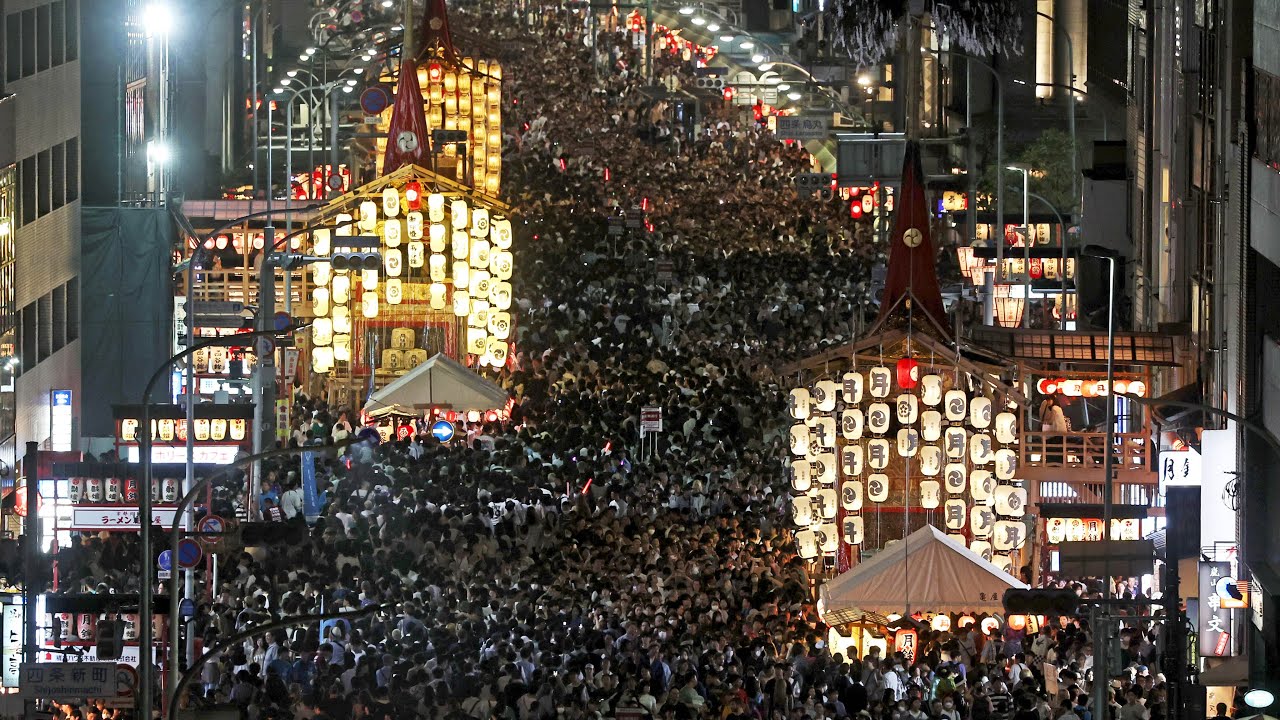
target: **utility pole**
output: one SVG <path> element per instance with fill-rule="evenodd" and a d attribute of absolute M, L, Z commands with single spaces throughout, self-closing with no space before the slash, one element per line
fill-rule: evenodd
<path fill-rule="evenodd" d="M 37 661 L 37 592 L 36 587 L 40 561 L 39 530 L 40 521 L 37 509 L 39 500 L 38 491 L 38 442 L 27 442 L 23 465 L 26 482 L 26 502 L 27 512 L 24 523 L 25 542 L 24 546 L 25 566 L 24 579 L 24 660 L 32 664 Z M 27 720 L 35 720 L 35 701 L 30 699 L 24 701 L 24 712 Z"/>
<path fill-rule="evenodd" d="M 274 356 L 272 352 L 258 352 L 253 381 L 254 403 L 254 421 L 253 452 L 256 456 L 275 444 L 275 408 L 276 386 Z M 274 246 L 274 225 L 270 223 L 263 229 L 266 240 L 259 276 L 258 310 L 254 330 L 265 331 L 274 328 L 275 304 L 275 271 L 279 258 Z M 256 500 L 258 484 L 262 477 L 261 461 L 254 463 L 249 496 L 249 518 L 253 519 L 258 509 Z M 260 345 L 267 344 L 259 340 Z"/>

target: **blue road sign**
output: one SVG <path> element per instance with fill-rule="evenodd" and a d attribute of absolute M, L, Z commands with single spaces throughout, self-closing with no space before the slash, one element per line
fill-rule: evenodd
<path fill-rule="evenodd" d="M 446 420 L 437 420 L 431 427 L 431 433 L 438 441 L 443 443 L 451 440 L 456 432 L 453 424 Z"/>
<path fill-rule="evenodd" d="M 158 562 L 159 569 L 166 571 L 172 570 L 172 551 L 167 549 L 159 553 Z"/>
<path fill-rule="evenodd" d="M 289 314 L 284 312 L 277 312 L 274 316 L 274 328 L 278 331 L 283 331 L 292 326 L 293 324 L 293 320 Z"/>
<path fill-rule="evenodd" d="M 179 608 L 179 615 L 181 618 L 188 619 L 193 617 L 195 612 L 195 606 L 193 601 L 189 598 L 183 598 L 180 603 Z"/>
<path fill-rule="evenodd" d="M 178 559 L 179 566 L 185 569 L 189 569 L 195 567 L 199 562 L 203 555 L 203 551 L 199 544 L 195 541 L 190 539 L 182 539 L 179 544 Z"/>

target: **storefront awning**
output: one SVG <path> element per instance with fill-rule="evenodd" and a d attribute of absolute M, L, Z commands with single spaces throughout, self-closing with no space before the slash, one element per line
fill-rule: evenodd
<path fill-rule="evenodd" d="M 509 399 L 507 392 L 497 385 L 443 354 L 438 354 L 373 394 L 365 406 L 365 413 L 375 417 L 388 415 L 419 416 L 430 407 L 441 407 L 460 412 L 497 410 L 503 408 Z"/>
<path fill-rule="evenodd" d="M 1107 364 L 1107 332 L 1039 330 L 978 326 L 970 329 L 969 337 L 971 341 L 1003 356 L 1017 360 L 1098 365 Z M 1115 333 L 1115 364 L 1123 366 L 1176 366 L 1173 337 L 1157 333 L 1124 331 Z"/>

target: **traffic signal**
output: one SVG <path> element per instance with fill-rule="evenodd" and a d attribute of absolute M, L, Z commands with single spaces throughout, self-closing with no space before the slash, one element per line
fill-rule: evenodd
<path fill-rule="evenodd" d="M 118 622 L 113 620 L 99 620 L 97 627 L 95 649 L 97 659 L 109 661 L 119 659 L 122 651 L 121 634 Z"/>
<path fill-rule="evenodd" d="M 1080 603 L 1080 598 L 1073 590 L 1057 589 L 1017 589 L 1011 588 L 1005 591 L 1002 601 L 1007 614 L 1067 616 L 1076 614 Z"/>
<path fill-rule="evenodd" d="M 801 197 L 811 197 L 816 194 L 823 200 L 830 200 L 834 197 L 833 176 L 828 173 L 800 173 L 795 176 L 794 181 L 797 192 Z"/>
<path fill-rule="evenodd" d="M 340 272 L 349 270 L 356 271 L 381 269 L 382 259 L 380 252 L 367 250 L 341 249 L 334 252 L 330 260 L 333 270 Z"/>
<path fill-rule="evenodd" d="M 307 538 L 308 530 L 306 524 L 293 522 L 284 523 L 278 522 L 253 522 L 240 524 L 240 535 L 242 544 L 247 547 L 290 544 L 294 545 L 302 542 Z"/>
<path fill-rule="evenodd" d="M 433 130 L 432 135 L 433 145 L 437 147 L 443 145 L 468 142 L 469 136 L 468 131 L 456 130 Z"/>
<path fill-rule="evenodd" d="M 718 77 L 700 77 L 695 79 L 695 87 L 702 89 L 720 90 L 725 88 L 725 79 Z"/>

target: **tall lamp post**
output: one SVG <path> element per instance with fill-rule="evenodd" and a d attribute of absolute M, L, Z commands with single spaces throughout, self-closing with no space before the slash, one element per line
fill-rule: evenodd
<path fill-rule="evenodd" d="M 1023 232 L 1024 264 L 1023 271 L 1024 303 L 1029 305 L 1031 300 L 1030 273 L 1030 247 L 1032 243 L 1032 236 L 1029 221 L 1029 173 L 1032 167 L 1025 163 L 1014 163 L 1007 165 L 1008 169 L 1021 172 L 1023 177 L 1022 200 L 1023 198 Z M 1023 311 L 1023 327 L 1029 327 L 1031 313 Z"/>
<path fill-rule="evenodd" d="M 1043 12 L 1037 11 L 1036 15 L 1052 22 L 1054 29 L 1062 34 L 1067 44 L 1069 107 L 1068 123 L 1071 137 L 1072 171 L 1072 203 L 1079 203 L 1080 199 L 1077 138 L 1076 127 L 1076 113 L 1077 93 L 1075 88 L 1076 76 L 1074 72 L 1074 46 L 1071 34 L 1059 26 L 1055 17 Z"/>

